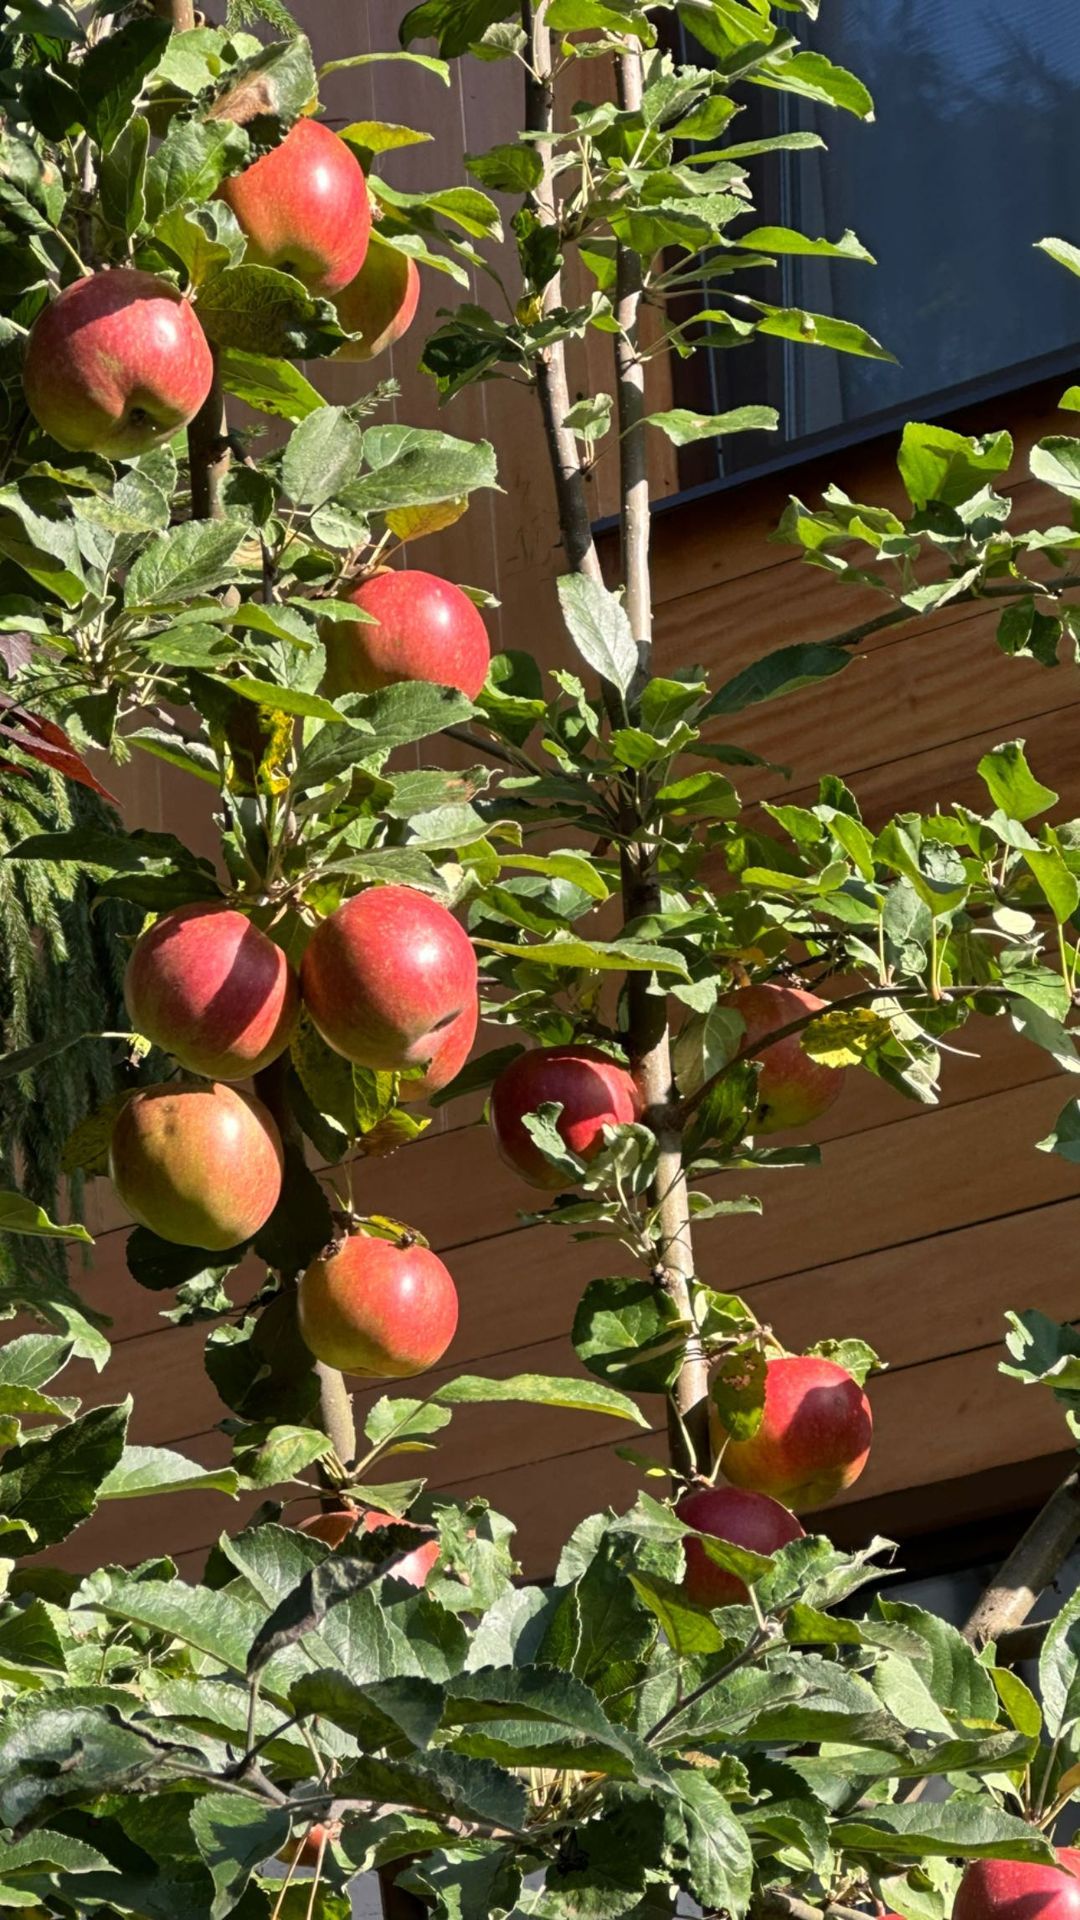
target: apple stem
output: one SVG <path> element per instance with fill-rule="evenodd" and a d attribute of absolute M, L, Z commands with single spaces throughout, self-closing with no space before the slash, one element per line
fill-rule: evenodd
<path fill-rule="evenodd" d="M 659 1222 L 658 1282 L 672 1299 L 680 1319 L 693 1323 L 690 1288 L 695 1266 L 680 1130 L 673 1120 L 673 1090 L 666 1002 L 646 991 L 648 975 L 630 975 L 628 1050 L 644 1104 L 646 1121 L 657 1135 L 660 1156 L 650 1197 Z M 644 365 L 637 344 L 643 281 L 636 257 L 619 250 L 617 361 L 625 605 L 639 649 L 638 683 L 648 676 L 652 636 L 649 560 L 650 522 L 645 438 Z M 556 340 L 536 361 L 536 384 L 553 475 L 563 549 L 569 568 L 603 585 L 602 568 L 592 532 L 590 508 L 577 441 L 565 422 L 571 403 L 564 344 Z M 706 1363 L 699 1338 L 691 1335 L 676 1383 L 667 1397 L 670 1462 L 681 1472 L 708 1471 L 710 1460 Z M 545 137 L 555 131 L 551 34 L 545 23 L 546 0 L 522 0 L 521 19 L 532 53 L 526 67 L 525 130 Z M 627 922 L 659 905 L 659 884 L 654 859 L 640 848 L 640 808 L 629 788 L 624 802 L 623 909 Z M 542 175 L 530 199 L 535 214 L 547 226 L 558 226 L 553 144 L 542 137 L 534 148 L 542 163 Z M 641 98 L 641 54 L 628 51 L 620 57 L 620 90 L 626 106 Z M 562 276 L 556 272 L 543 291 L 544 311 L 563 304 Z M 605 681 L 604 699 L 620 724 L 626 717 L 622 694 Z"/>

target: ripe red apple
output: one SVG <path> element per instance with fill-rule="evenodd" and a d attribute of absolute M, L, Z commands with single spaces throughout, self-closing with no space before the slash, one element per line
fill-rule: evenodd
<path fill-rule="evenodd" d="M 834 1362 L 816 1355 L 778 1357 L 767 1362 L 763 1419 L 756 1433 L 746 1440 L 729 1440 L 723 1453 L 722 1470 L 731 1484 L 766 1494 L 804 1512 L 819 1507 L 858 1479 L 868 1459 L 872 1433 L 872 1414 L 868 1398 L 851 1374 Z"/>
<path fill-rule="evenodd" d="M 136 942 L 126 971 L 124 989 L 129 1014 L 138 1032 L 169 1052 L 190 1072 L 225 1081 L 242 1080 L 275 1060 L 289 1043 L 300 1007 L 297 979 L 283 951 L 241 913 L 216 904 L 194 903 L 163 916 Z"/>
<path fill-rule="evenodd" d="M 387 350 L 405 334 L 415 317 L 420 294 L 420 276 L 416 261 L 372 232 L 366 258 L 358 274 L 337 297 L 335 303 L 341 325 L 347 332 L 361 336 L 339 347 L 333 358 L 348 361 L 367 361 Z"/>
<path fill-rule="evenodd" d="M 318 1360 L 345 1373 L 405 1378 L 432 1367 L 442 1357 L 457 1330 L 458 1300 L 455 1285 L 444 1263 L 429 1249 L 416 1244 L 402 1246 L 357 1231 L 316 1259 L 302 1276 L 298 1290 L 299 1327 L 305 1343 Z"/>
<path fill-rule="evenodd" d="M 283 1168 L 282 1142 L 270 1113 L 257 1099 L 224 1083 L 198 1085 L 164 1084 L 139 1091 L 123 1107 L 113 1128 L 109 1154 L 110 1175 L 124 1204 L 136 1220 L 169 1242 L 220 1252 L 250 1239 L 267 1220 L 279 1199 Z"/>
<path fill-rule="evenodd" d="M 696 1530 L 765 1556 L 804 1534 L 803 1528 L 788 1509 L 769 1497 L 728 1486 L 693 1490 L 676 1504 L 676 1515 Z M 746 1583 L 711 1560 L 701 1543 L 689 1537 L 684 1543 L 686 1564 L 683 1586 L 690 1601 L 709 1608 L 746 1602 L 750 1596 Z"/>
<path fill-rule="evenodd" d="M 408 1078 L 401 1081 L 398 1094 L 399 1101 L 404 1104 L 417 1103 L 449 1084 L 463 1068 L 471 1052 L 479 1019 L 479 1003 L 475 998 L 461 1013 L 433 1036 L 433 1049 L 427 1069 L 419 1079 Z"/>
<path fill-rule="evenodd" d="M 421 570 L 387 570 L 365 579 L 346 596 L 371 620 L 323 622 L 320 631 L 327 655 L 326 688 L 332 697 L 351 692 L 369 692 L 394 683 L 421 680 L 455 688 L 474 700 L 486 681 L 491 651 L 484 622 L 472 600 L 457 586 Z"/>
<path fill-rule="evenodd" d="M 803 1126 L 821 1116 L 837 1099 L 843 1086 L 844 1070 L 817 1064 L 804 1050 L 798 1032 L 773 1044 L 755 1057 L 761 1060 L 754 1132 L 766 1134 Z M 770 982 L 741 988 L 724 997 L 721 1003 L 742 1015 L 746 1030 L 738 1048 L 756 1045 L 770 1033 L 816 1010 L 827 1012 L 830 1004 L 799 988 Z"/>
<path fill-rule="evenodd" d="M 523 1117 L 547 1103 L 563 1105 L 556 1129 L 568 1149 L 583 1160 L 590 1160 L 603 1148 L 602 1127 L 640 1119 L 642 1105 L 630 1071 L 592 1046 L 566 1046 L 541 1047 L 521 1054 L 504 1069 L 493 1085 L 490 1104 L 490 1121 L 501 1157 L 530 1185 L 551 1190 L 563 1189 L 571 1182 L 544 1158 L 525 1126 Z"/>
<path fill-rule="evenodd" d="M 364 264 L 371 226 L 371 211 L 364 174 L 351 148 L 326 126 L 311 118 L 300 118 L 277 147 L 222 183 L 218 194 L 231 207 L 247 237 L 246 261 L 294 274 L 313 293 L 330 296 L 348 285 Z"/>
<path fill-rule="evenodd" d="M 1080 1870 L 1080 1850 L 1066 1847 L 1055 1849 L 1059 1868 L 1005 1859 L 980 1859 L 972 1861 L 966 1868 L 953 1904 L 952 1920 L 1080 1920 Z"/>
<path fill-rule="evenodd" d="M 477 963 L 469 936 L 446 908 L 415 889 L 388 884 L 353 896 L 318 926 L 305 952 L 301 972 L 302 995 L 317 1029 L 330 1047 L 355 1063 L 383 1071 L 400 1071 L 408 1067 L 438 1068 L 452 1024 L 476 1011 Z"/>
<path fill-rule="evenodd" d="M 325 1855 L 326 1849 L 338 1839 L 342 1829 L 342 1821 L 330 1821 L 325 1823 L 315 1823 L 301 1837 L 291 1838 L 277 1856 L 282 1863 L 300 1868 L 316 1869 Z"/>
<path fill-rule="evenodd" d="M 119 459 L 132 458 L 160 444 L 193 418 L 206 398 L 214 375 L 210 347 L 189 302 L 170 283 L 144 272 L 124 268 L 97 272 L 70 285 L 40 313 L 30 332 L 23 368 L 24 397 L 39 425 L 65 448 Z"/>
<path fill-rule="evenodd" d="M 354 1508 L 313 1515 L 301 1523 L 299 1530 L 335 1549 L 360 1522 L 363 1532 L 371 1533 L 384 1526 L 401 1524 L 401 1517 L 373 1510 L 362 1513 Z M 419 1590 L 424 1587 L 429 1573 L 439 1557 L 440 1548 L 437 1539 L 423 1544 L 405 1557 L 394 1569 L 394 1576 Z"/>

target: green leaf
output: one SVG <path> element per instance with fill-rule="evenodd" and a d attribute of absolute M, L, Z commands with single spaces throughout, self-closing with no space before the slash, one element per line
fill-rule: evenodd
<path fill-rule="evenodd" d="M 1053 1864 L 1053 1852 L 1047 1839 L 1026 1821 L 1001 1811 L 989 1800 L 956 1796 L 940 1804 L 925 1799 L 915 1805 L 876 1806 L 859 1815 L 842 1818 L 833 1825 L 831 1835 L 834 1847 L 898 1859 L 956 1855 L 966 1858 L 1002 1858 Z"/>
<path fill-rule="evenodd" d="M 688 1328 L 668 1294 L 647 1280 L 610 1277 L 591 1280 L 583 1295 L 573 1322 L 572 1340 L 580 1361 L 599 1378 L 639 1392 L 664 1392 L 673 1381 L 681 1364 Z"/>
<path fill-rule="evenodd" d="M 296 367 L 284 360 L 230 348 L 221 353 L 219 362 L 222 381 L 226 391 L 258 411 L 294 422 L 302 421 L 325 405 L 323 397 Z"/>
<path fill-rule="evenodd" d="M 628 617 L 620 599 L 599 582 L 583 574 L 575 573 L 559 577 L 557 585 L 563 616 L 575 646 L 584 660 L 625 696 L 638 668 L 638 651 Z"/>
<path fill-rule="evenodd" d="M 465 1375 L 437 1389 L 432 1398 L 444 1406 L 471 1404 L 521 1403 L 609 1415 L 648 1430 L 650 1424 L 635 1403 L 625 1395 L 587 1380 L 534 1374 L 523 1374 L 503 1379 L 491 1379 Z"/>
<path fill-rule="evenodd" d="M 383 1396 L 369 1411 L 364 1424 L 364 1433 L 372 1448 L 403 1447 L 405 1442 L 428 1441 L 449 1424 L 453 1416 L 446 1407 L 412 1398 Z"/>
<path fill-rule="evenodd" d="M 1032 448 L 1029 464 L 1032 476 L 1074 500 L 1080 498 L 1080 439 L 1062 436 L 1049 436 Z"/>
<path fill-rule="evenodd" d="M 481 948 L 511 956 L 521 961 L 549 968 L 673 973 L 687 978 L 685 962 L 672 950 L 643 941 L 624 939 L 603 945 L 569 937 L 523 946 L 483 939 L 476 942 Z"/>
<path fill-rule="evenodd" d="M 98 41 L 88 49 L 78 72 L 78 90 L 83 106 L 87 131 L 106 153 L 127 124 L 148 78 L 160 64 L 171 36 L 168 23 L 160 18 L 133 19 L 106 40 Z"/>
<path fill-rule="evenodd" d="M 274 682 L 260 680 L 247 676 L 214 676 L 218 683 L 239 697 L 271 712 L 277 712 L 299 717 L 318 719 L 342 725 L 345 719 L 330 701 L 321 696 L 286 687 Z"/>
<path fill-rule="evenodd" d="M 154 536 L 133 561 L 126 582 L 126 604 L 129 609 L 184 601 L 196 595 L 217 590 L 238 576 L 232 560 L 249 530 L 242 522 L 227 519 L 223 521 L 186 521 Z"/>
<path fill-rule="evenodd" d="M 823 54 L 802 51 L 792 54 L 778 54 L 748 76 L 757 84 L 793 93 L 809 99 L 846 110 L 865 120 L 873 119 L 873 100 L 863 83 L 847 70 L 834 65 Z"/>
<path fill-rule="evenodd" d="M 678 1800 L 666 1812 L 667 1841 L 683 1871 L 683 1884 L 701 1904 L 739 1916 L 748 1910 L 754 1858 L 747 1833 L 707 1773 L 692 1767 L 674 1767 L 670 1776 Z"/>
<path fill-rule="evenodd" d="M 223 270 L 201 289 L 196 306 L 197 315 L 210 340 L 221 349 L 234 349 L 257 356 L 315 358 L 332 354 L 345 338 L 330 302 L 310 294 L 304 285 L 293 276 L 263 265 L 246 263 Z"/>
<path fill-rule="evenodd" d="M 264 1425 L 240 1430 L 234 1437 L 233 1464 L 244 1485 L 259 1489 L 275 1486 L 294 1479 L 308 1466 L 326 1456 L 331 1448 L 325 1433 L 318 1429 L 285 1424 Z"/>
<path fill-rule="evenodd" d="M 169 1449 L 149 1446 L 125 1447 L 120 1459 L 98 1488 L 98 1499 L 124 1499 L 150 1494 L 193 1491 L 216 1491 L 235 1496 L 239 1487 L 238 1476 L 232 1467 L 206 1468 Z"/>
<path fill-rule="evenodd" d="M 301 1716 L 318 1715 L 358 1738 L 363 1748 L 375 1749 L 392 1742 L 399 1747 L 402 1734 L 413 1748 L 427 1748 L 441 1721 L 445 1698 L 443 1687 L 419 1675 L 357 1684 L 343 1674 L 326 1670 L 300 1676 L 293 1684 L 290 1694 L 292 1708 Z"/>
<path fill-rule="evenodd" d="M 369 470 L 340 490 L 339 503 L 358 513 L 386 512 L 397 507 L 415 507 L 460 499 L 476 490 L 496 487 L 495 452 L 488 441 L 468 442 L 437 431 L 405 426 L 370 427 L 364 435 L 364 459 Z"/>
<path fill-rule="evenodd" d="M 190 1813 L 190 1826 L 200 1853 L 213 1879 L 215 1892 L 209 1920 L 223 1920 L 238 1904 L 254 1871 L 283 1848 L 289 1837 L 290 1821 L 288 1810 L 239 1795 L 210 1792 L 196 1802 Z"/>
<path fill-rule="evenodd" d="M 739 235 L 738 246 L 771 254 L 850 259 L 876 265 L 872 255 L 865 249 L 851 230 L 846 229 L 838 242 L 812 238 L 788 227 L 772 225 L 759 227 Z"/>
<path fill-rule="evenodd" d="M 1074 1593 L 1054 1619 L 1045 1638 L 1039 1660 L 1039 1684 L 1047 1733 L 1053 1740 L 1062 1736 L 1080 1720 L 1080 1593 Z"/>
<path fill-rule="evenodd" d="M 312 508 L 335 496 L 344 483 L 355 475 L 361 464 L 364 441 L 363 433 L 342 407 L 325 405 L 298 425 L 290 437 L 283 454 L 281 473 L 285 492 L 296 505 Z"/>
<path fill-rule="evenodd" d="M 1071 243 L 1057 238 L 1045 238 L 1033 244 L 1046 253 L 1059 264 L 1064 266 L 1073 273 L 1080 275 L 1080 249 Z"/>
<path fill-rule="evenodd" d="M 85 1228 L 78 1224 L 59 1225 L 51 1221 L 43 1209 L 24 1195 L 9 1191 L 0 1191 L 0 1231 L 36 1236 L 66 1238 L 93 1245 L 92 1238 Z"/>
<path fill-rule="evenodd" d="M 86 1687 L 33 1692 L 5 1705 L 4 1752 L 5 1767 L 0 1782 L 0 1823 L 16 1828 L 48 1808 L 74 1803 L 90 1804 L 100 1795 L 115 1789 L 134 1790 L 140 1780 L 158 1768 L 170 1743 L 157 1740 L 148 1728 L 145 1735 L 125 1723 L 121 1713 L 135 1710 L 135 1696 L 118 1688 Z"/>
<path fill-rule="evenodd" d="M 817 314 L 798 308 L 778 308 L 759 301 L 749 302 L 764 316 L 756 323 L 758 333 L 787 339 L 802 346 L 819 347 L 888 362 L 895 363 L 895 357 L 861 326 L 832 316 Z"/>
<path fill-rule="evenodd" d="M 243 166 L 249 150 L 249 139 L 242 127 L 228 120 L 185 120 L 175 119 L 147 165 L 145 185 L 147 218 L 154 226 L 181 207 L 209 200 L 224 178 Z M 159 236 L 171 245 L 168 230 Z"/>
<path fill-rule="evenodd" d="M 715 414 L 700 414 L 685 408 L 674 408 L 647 416 L 644 423 L 662 431 L 673 445 L 680 447 L 732 433 L 750 430 L 776 430 L 780 420 L 776 410 L 765 406 L 743 406 L 727 412 Z"/>
<path fill-rule="evenodd" d="M 1080 1099 L 1074 1098 L 1067 1103 L 1060 1113 L 1052 1131 L 1036 1144 L 1039 1151 L 1054 1153 L 1075 1164 L 1080 1164 Z"/>
<path fill-rule="evenodd" d="M 1058 794 L 1040 783 L 1031 772 L 1024 753 L 1024 742 L 1019 740 L 997 745 L 979 761 L 977 771 L 987 787 L 994 802 L 1009 818 L 1023 822 L 1047 810 L 1057 802 Z"/>
<path fill-rule="evenodd" d="M 1013 454 L 1013 440 L 1006 431 L 979 438 L 966 436 L 940 426 L 909 422 L 905 427 L 898 456 L 899 470 L 911 503 L 921 511 L 933 500 L 952 507 L 963 505 L 1009 468 Z"/>
<path fill-rule="evenodd" d="M 102 1484 L 121 1458 L 131 1403 L 116 1406 L 95 1408 L 43 1439 L 30 1437 L 4 1455 L 0 1475 L 0 1514 L 17 1523 L 28 1535 L 27 1544 L 19 1551 L 38 1552 L 65 1539 L 96 1508 Z"/>
<path fill-rule="evenodd" d="M 800 643 L 776 651 L 751 664 L 718 689 L 700 717 L 704 719 L 720 713 L 737 713 L 752 705 L 791 694 L 842 671 L 851 662 L 852 654 L 834 644 Z"/>
<path fill-rule="evenodd" d="M 536 149 L 520 142 L 495 147 L 482 154 L 465 153 L 466 170 L 483 186 L 491 191 L 525 195 L 531 192 L 541 181 L 543 170 L 541 158 Z"/>
<path fill-rule="evenodd" d="M 102 214 L 107 223 L 126 235 L 134 233 L 145 219 L 144 181 L 150 131 L 148 120 L 143 115 L 136 115 L 118 136 L 108 154 L 103 155 L 99 164 L 98 183 Z"/>

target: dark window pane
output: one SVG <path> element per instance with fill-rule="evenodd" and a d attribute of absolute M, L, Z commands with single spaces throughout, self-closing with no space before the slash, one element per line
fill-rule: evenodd
<path fill-rule="evenodd" d="M 732 136 L 739 140 L 752 119 L 764 127 L 820 131 L 830 150 L 777 158 L 757 180 L 763 217 L 833 239 L 850 226 L 876 257 L 877 267 L 834 261 L 794 260 L 746 291 L 857 321 L 898 356 L 899 366 L 773 343 L 750 351 L 712 355 L 710 405 L 765 398 L 781 409 L 781 436 L 792 452 L 1023 382 L 1069 365 L 1080 334 L 1080 281 L 1032 248 L 1047 233 L 1080 240 L 1080 146 L 1076 134 L 1080 63 L 1077 0 L 844 0 L 808 30 L 808 42 L 863 78 L 875 98 L 877 120 L 869 125 L 790 97 L 756 89 Z M 773 461 L 782 448 L 747 434 L 717 452 L 720 473 Z"/>

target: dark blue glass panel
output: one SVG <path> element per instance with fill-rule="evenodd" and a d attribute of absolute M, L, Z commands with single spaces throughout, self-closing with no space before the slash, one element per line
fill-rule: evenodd
<path fill-rule="evenodd" d="M 1080 241 L 1080 6 L 1077 0 L 836 0 L 806 32 L 807 42 L 861 76 L 875 98 L 876 119 L 871 125 L 791 97 L 754 89 L 731 135 L 740 140 L 751 121 L 772 128 L 820 131 L 830 150 L 783 156 L 757 176 L 758 204 L 767 218 L 833 239 L 849 226 L 877 258 L 877 266 L 794 259 L 750 289 L 761 296 L 856 320 L 898 356 L 899 366 L 784 345 L 712 356 L 710 405 L 766 397 L 781 410 L 781 444 L 747 435 L 717 451 L 720 473 L 774 462 L 786 442 L 790 453 L 854 436 L 870 425 L 947 409 L 969 395 L 1002 391 L 1069 364 L 1080 337 L 1080 281 L 1033 248 L 1045 234 Z"/>

